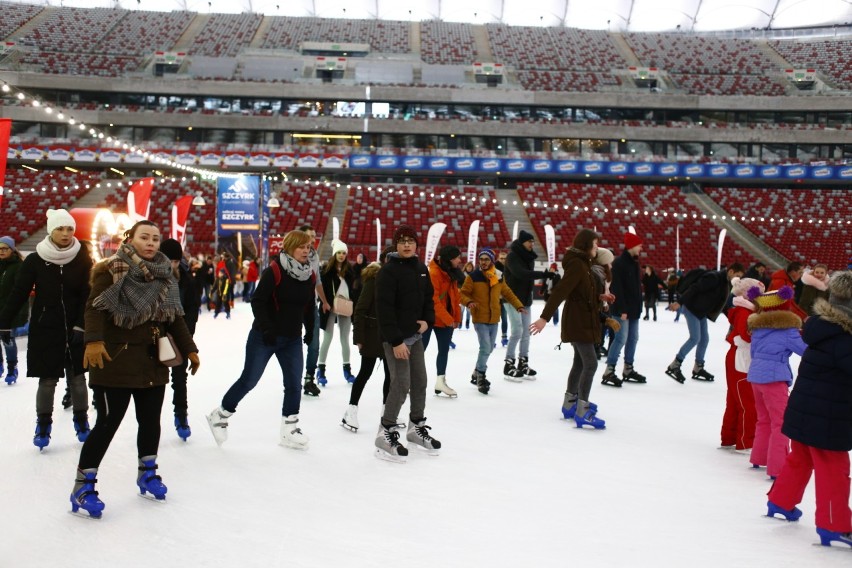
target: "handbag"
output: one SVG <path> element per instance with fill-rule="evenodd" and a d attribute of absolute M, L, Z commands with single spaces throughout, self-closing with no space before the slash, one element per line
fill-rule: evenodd
<path fill-rule="evenodd" d="M 183 357 L 177 347 L 171 334 L 160 335 L 156 332 L 157 338 L 157 354 L 159 362 L 166 367 L 172 367 L 180 365 L 184 362 Z"/>
<path fill-rule="evenodd" d="M 351 317 L 353 313 L 353 309 L 354 303 L 353 301 L 342 296 L 338 295 L 339 296 L 335 296 L 333 303 L 333 309 L 336 314 L 340 316 L 347 317 Z"/>

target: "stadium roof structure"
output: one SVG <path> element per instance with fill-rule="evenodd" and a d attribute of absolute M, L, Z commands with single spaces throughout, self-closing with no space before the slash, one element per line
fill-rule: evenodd
<path fill-rule="evenodd" d="M 782 29 L 852 24 L 852 0 L 458 0 L 454 1 L 444 0 L 12 0 L 21 3 L 74 7 L 118 7 L 127 9 L 164 11 L 183 10 L 201 13 L 232 13 L 253 12 L 268 15 L 330 18 L 400 20 L 409 21 L 438 20 L 476 24 L 497 23 L 534 26 L 559 26 L 616 31 L 683 31 L 706 32 L 749 29 Z"/>

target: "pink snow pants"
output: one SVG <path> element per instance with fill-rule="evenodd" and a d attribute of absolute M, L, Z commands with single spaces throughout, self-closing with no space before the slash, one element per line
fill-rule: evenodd
<path fill-rule="evenodd" d="M 783 420 L 788 398 L 788 386 L 786 382 L 775 382 L 763 384 L 752 383 L 757 419 L 754 442 L 750 458 L 752 464 L 767 467 L 767 474 L 771 477 L 777 477 L 780 473 L 789 450 L 789 439 L 781 431 Z"/>

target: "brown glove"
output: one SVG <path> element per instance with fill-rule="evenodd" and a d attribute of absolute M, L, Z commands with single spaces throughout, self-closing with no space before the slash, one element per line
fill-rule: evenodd
<path fill-rule="evenodd" d="M 103 341 L 99 341 L 86 344 L 83 363 L 85 368 L 91 368 L 95 367 L 103 369 L 104 365 L 104 360 L 108 361 L 112 361 L 111 357 L 108 354 Z"/>
<path fill-rule="evenodd" d="M 191 352 L 187 357 L 190 362 L 190 369 L 191 375 L 195 375 L 198 370 L 200 366 L 200 360 L 198 356 L 197 352 Z"/>
<path fill-rule="evenodd" d="M 608 317 L 605 321 L 605 325 L 611 329 L 614 333 L 618 333 L 621 328 L 620 322 L 614 318 Z"/>

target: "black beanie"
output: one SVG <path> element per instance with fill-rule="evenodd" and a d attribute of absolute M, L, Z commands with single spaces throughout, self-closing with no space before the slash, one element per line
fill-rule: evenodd
<path fill-rule="evenodd" d="M 519 235 L 517 241 L 520 243 L 524 243 L 528 241 L 534 241 L 535 239 L 534 235 L 533 235 L 528 232 L 524 230 L 520 230 Z"/>
<path fill-rule="evenodd" d="M 419 245 L 419 239 L 417 234 L 414 228 L 408 225 L 403 224 L 398 227 L 395 231 L 393 235 L 393 245 L 396 246 L 399 241 L 403 238 L 410 238 L 414 240 L 417 245 Z"/>
<path fill-rule="evenodd" d="M 455 246 L 451 245 L 446 245 L 440 249 L 439 254 L 439 258 L 444 264 L 448 265 L 454 259 L 461 256 L 461 252 L 459 248 Z"/>
<path fill-rule="evenodd" d="M 170 260 L 182 260 L 182 248 L 179 242 L 172 238 L 161 241 L 160 251 L 167 256 Z"/>

